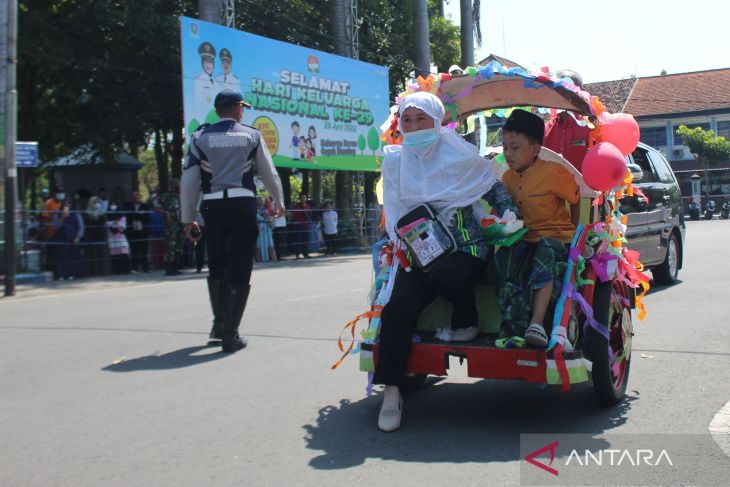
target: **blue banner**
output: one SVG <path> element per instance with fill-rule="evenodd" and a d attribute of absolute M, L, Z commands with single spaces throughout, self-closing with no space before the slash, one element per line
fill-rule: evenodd
<path fill-rule="evenodd" d="M 215 123 L 218 119 L 213 106 L 214 97 L 224 88 L 242 92 L 244 99 L 254 107 L 245 109 L 243 123 L 256 127 L 261 131 L 277 166 L 317 169 L 374 170 L 378 167 L 374 157 L 382 155 L 382 145 L 376 122 L 387 117 L 389 107 L 388 68 L 274 40 L 199 20 L 181 17 L 182 67 L 185 123 L 188 137 L 202 123 Z"/>

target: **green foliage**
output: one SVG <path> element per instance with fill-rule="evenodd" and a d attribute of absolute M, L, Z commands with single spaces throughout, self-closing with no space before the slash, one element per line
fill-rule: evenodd
<path fill-rule="evenodd" d="M 448 72 L 448 68 L 454 64 L 458 64 L 460 59 L 460 32 L 459 27 L 451 23 L 451 21 L 439 16 L 438 0 L 428 0 L 429 20 L 429 37 L 432 62 L 436 65 L 438 72 Z"/>
<path fill-rule="evenodd" d="M 362 153 L 366 147 L 366 142 L 365 137 L 361 134 L 360 134 L 357 141 L 358 147 L 362 155 Z"/>
<path fill-rule="evenodd" d="M 726 160 L 730 159 L 730 142 L 721 136 L 717 136 L 714 132 L 710 130 L 706 131 L 699 127 L 691 129 L 684 125 L 681 125 L 676 132 L 681 137 L 683 142 L 695 156 L 704 166 L 705 184 L 705 193 L 707 194 L 709 190 L 709 185 L 707 171 L 709 166 L 714 166 Z"/>
<path fill-rule="evenodd" d="M 683 142 L 696 157 L 699 161 L 710 166 L 714 166 L 721 162 L 730 159 L 730 142 L 723 137 L 717 135 L 711 130 L 706 131 L 699 127 L 691 129 L 684 125 L 681 125 L 676 132 L 681 137 Z"/>

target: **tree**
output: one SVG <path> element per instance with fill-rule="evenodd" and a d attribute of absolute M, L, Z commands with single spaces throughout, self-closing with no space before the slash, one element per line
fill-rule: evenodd
<path fill-rule="evenodd" d="M 366 146 L 366 142 L 365 137 L 361 134 L 360 134 L 357 141 L 358 147 L 361 152 L 361 156 Z"/>
<path fill-rule="evenodd" d="M 82 145 L 89 145 L 108 162 L 117 151 L 126 150 L 136 157 L 140 148 L 148 145 L 153 135 L 160 148 L 154 152 L 161 175 L 173 159 L 172 174 L 179 175 L 182 156 L 182 119 L 178 14 L 196 15 L 192 0 L 154 0 L 123 2 L 112 0 L 24 0 L 19 3 L 18 75 L 19 97 L 19 138 L 39 141 L 41 160 L 46 161 L 68 153 Z M 165 188 L 167 178 L 160 177 L 160 185 Z"/>
<path fill-rule="evenodd" d="M 684 145 L 686 145 L 698 161 L 702 163 L 704 169 L 705 183 L 705 196 L 709 195 L 708 170 L 710 166 L 715 166 L 721 162 L 727 161 L 730 157 L 730 142 L 721 136 L 717 136 L 714 132 L 710 130 L 706 131 L 699 127 L 691 129 L 684 125 L 681 125 L 676 132 L 682 139 Z"/>

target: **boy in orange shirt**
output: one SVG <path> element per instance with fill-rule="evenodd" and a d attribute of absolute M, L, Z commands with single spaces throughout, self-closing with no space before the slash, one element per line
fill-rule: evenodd
<path fill-rule="evenodd" d="M 579 198 L 579 188 L 572 174 L 558 163 L 545 161 L 538 158 L 544 136 L 544 123 L 538 116 L 523 110 L 514 110 L 503 128 L 503 155 L 510 169 L 503 175 L 503 181 L 528 231 L 521 241 L 511 247 L 503 247 L 495 254 L 495 264 L 500 280 L 498 298 L 502 307 L 502 337 L 519 337 L 512 342 L 519 347 L 522 336 L 527 344 L 539 347 L 547 346 L 548 338 L 544 325 L 545 316 L 551 297 L 559 292 L 560 278 L 566 266 L 567 250 L 575 230 L 566 202 L 577 205 Z"/>

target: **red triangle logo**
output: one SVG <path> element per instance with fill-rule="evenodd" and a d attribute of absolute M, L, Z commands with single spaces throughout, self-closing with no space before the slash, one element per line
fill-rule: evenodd
<path fill-rule="evenodd" d="M 558 476 L 558 472 L 559 471 L 549 466 L 553 463 L 555 456 L 555 451 L 558 445 L 558 441 L 556 441 L 525 456 L 525 460 L 529 463 L 538 467 L 546 471 L 555 476 Z M 545 464 L 534 458 L 541 455 L 548 451 L 550 452 L 550 459 L 549 464 Z"/>

